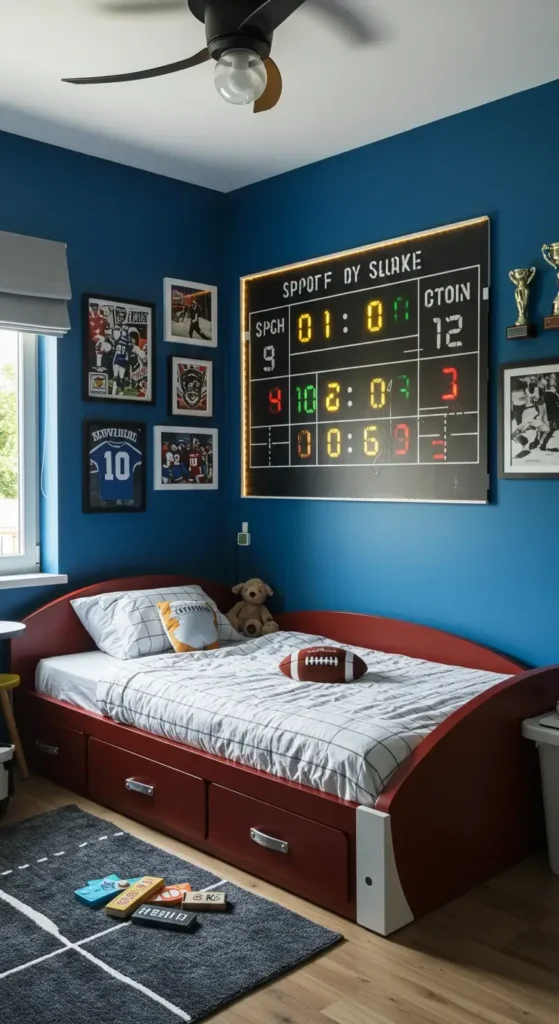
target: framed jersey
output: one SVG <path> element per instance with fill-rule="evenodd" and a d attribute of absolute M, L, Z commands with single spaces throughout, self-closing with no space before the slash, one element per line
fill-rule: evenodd
<path fill-rule="evenodd" d="M 95 293 L 86 293 L 83 297 L 84 367 L 84 399 L 89 400 L 154 403 L 155 397 L 154 323 L 155 319 L 155 304 L 102 296 Z"/>
<path fill-rule="evenodd" d="M 218 430 L 204 426 L 200 428 L 189 425 L 181 429 L 175 426 L 154 426 L 154 490 L 195 490 L 202 491 L 218 489 Z"/>
<path fill-rule="evenodd" d="M 83 503 L 84 512 L 133 512 L 144 511 L 146 507 L 146 424 L 103 420 L 84 422 L 84 470 Z"/>

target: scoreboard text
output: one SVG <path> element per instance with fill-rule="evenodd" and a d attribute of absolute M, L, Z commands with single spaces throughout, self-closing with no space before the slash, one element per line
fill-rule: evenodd
<path fill-rule="evenodd" d="M 247 496 L 325 498 L 367 500 L 487 501 L 487 366 L 489 286 L 489 220 L 481 219 L 250 277 L 242 280 L 243 303 L 244 441 L 243 494 Z"/>

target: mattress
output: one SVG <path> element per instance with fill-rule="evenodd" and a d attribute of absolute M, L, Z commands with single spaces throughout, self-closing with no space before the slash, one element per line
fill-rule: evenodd
<path fill-rule="evenodd" d="M 284 677 L 278 667 L 283 657 L 305 647 L 333 644 L 328 638 L 288 632 L 282 632 L 215 650 L 183 654 L 167 653 L 123 662 L 98 652 L 47 659 L 37 669 L 37 689 L 97 711 L 117 721 L 360 804 L 371 807 L 391 776 L 423 739 L 449 715 L 483 691 L 508 678 L 504 675 L 443 665 L 352 646 L 346 648 L 363 658 L 369 670 L 361 680 L 341 685 L 300 683 Z"/>
<path fill-rule="evenodd" d="M 97 685 L 100 678 L 108 678 L 112 669 L 122 668 L 122 662 L 100 651 L 96 650 L 76 654 L 53 657 L 40 661 L 37 667 L 35 679 L 35 689 L 46 695 L 72 704 L 89 711 L 100 713 L 97 701 Z"/>

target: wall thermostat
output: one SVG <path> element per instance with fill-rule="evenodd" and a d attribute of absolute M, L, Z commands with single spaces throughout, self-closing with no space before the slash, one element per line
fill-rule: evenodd
<path fill-rule="evenodd" d="M 249 525 L 247 521 L 242 524 L 242 530 L 237 535 L 237 542 L 238 546 L 250 546 L 251 542 L 251 536 L 249 532 Z"/>

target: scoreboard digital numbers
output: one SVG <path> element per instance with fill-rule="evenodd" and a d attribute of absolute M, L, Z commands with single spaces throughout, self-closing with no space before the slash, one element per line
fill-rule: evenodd
<path fill-rule="evenodd" d="M 485 217 L 242 279 L 242 319 L 244 435 L 243 496 L 254 497 L 472 502 L 487 502 L 487 395 L 489 300 L 489 219 Z"/>

